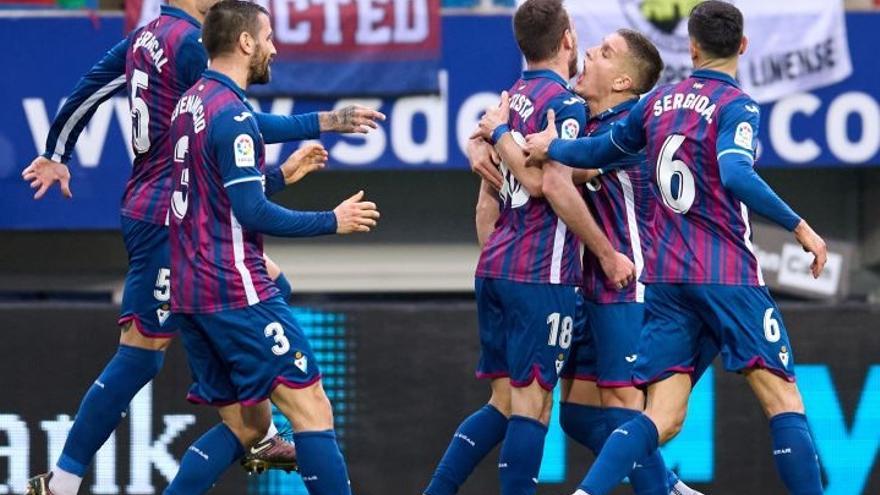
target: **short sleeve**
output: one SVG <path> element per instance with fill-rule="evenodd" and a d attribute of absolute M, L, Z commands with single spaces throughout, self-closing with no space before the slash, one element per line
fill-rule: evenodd
<path fill-rule="evenodd" d="M 760 119 L 760 108 L 754 101 L 748 98 L 741 98 L 724 105 L 720 112 L 718 126 L 718 137 L 716 147 L 717 156 L 720 157 L 730 153 L 736 153 L 748 156 L 753 162 L 756 156 L 758 131 Z"/>
<path fill-rule="evenodd" d="M 262 174 L 259 168 L 259 155 L 262 142 L 256 125 L 252 117 L 241 118 L 244 114 L 240 112 L 225 112 L 215 117 L 212 125 L 210 139 L 212 149 L 217 161 L 224 187 L 248 181 L 263 181 Z"/>

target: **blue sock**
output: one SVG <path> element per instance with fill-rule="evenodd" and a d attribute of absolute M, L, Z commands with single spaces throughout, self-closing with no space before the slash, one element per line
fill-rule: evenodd
<path fill-rule="evenodd" d="M 646 415 L 640 414 L 630 421 L 615 429 L 606 441 L 599 456 L 578 488 L 592 495 L 606 495 L 626 476 L 631 472 L 634 464 L 643 459 L 658 449 L 659 435 L 655 425 Z"/>
<path fill-rule="evenodd" d="M 430 483 L 423 493 L 429 495 L 451 495 L 455 494 L 480 461 L 497 445 L 503 440 L 507 430 L 508 422 L 507 418 L 494 407 L 490 405 L 485 405 L 462 422 L 456 431 L 444 455 L 440 461 L 433 475 Z"/>
<path fill-rule="evenodd" d="M 83 398 L 57 464 L 64 471 L 83 477 L 97 452 L 117 427 L 134 395 L 158 373 L 162 366 L 165 354 L 161 351 L 154 351 L 124 345 L 120 345 L 116 353 L 106 366 L 101 374 L 89 389 Z"/>
<path fill-rule="evenodd" d="M 636 495 L 668 495 L 669 491 L 668 478 L 669 473 L 666 468 L 665 463 L 659 450 L 656 450 L 645 458 L 638 460 L 635 466 L 628 476 Z M 612 431 L 616 428 L 642 415 L 639 411 L 623 408 L 610 407 L 605 409 L 608 426 L 608 430 Z"/>
<path fill-rule="evenodd" d="M 564 402 L 560 406 L 560 423 L 563 430 L 569 437 L 588 448 L 597 456 L 611 431 L 607 426 L 604 409 L 597 407 Z"/>
<path fill-rule="evenodd" d="M 778 472 L 789 493 L 793 495 L 821 495 L 823 491 L 819 466 L 816 452 L 805 415 L 798 413 L 782 413 L 771 418 L 770 423 L 774 458 Z"/>
<path fill-rule="evenodd" d="M 351 491 L 345 462 L 337 444 L 336 436 L 333 430 L 294 433 L 294 442 L 297 449 L 300 474 L 310 495 L 350 495 Z"/>
<path fill-rule="evenodd" d="M 499 458 L 499 467 L 501 490 L 501 495 L 534 495 L 537 488 L 537 479 L 543 454 L 544 443 L 548 428 L 537 420 L 526 417 L 514 415 L 510 418 L 506 434 Z"/>
<path fill-rule="evenodd" d="M 181 461 L 180 469 L 164 492 L 165 495 L 193 495 L 205 493 L 212 487 L 229 466 L 244 455 L 244 449 L 237 437 L 225 424 L 220 423 L 207 432 L 188 448 Z"/>

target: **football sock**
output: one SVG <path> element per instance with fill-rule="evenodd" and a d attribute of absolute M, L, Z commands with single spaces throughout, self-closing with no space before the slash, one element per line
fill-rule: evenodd
<path fill-rule="evenodd" d="M 806 418 L 803 414 L 790 412 L 776 415 L 770 419 L 774 461 L 781 478 L 789 493 L 793 495 L 819 495 L 823 493 L 820 471 L 816 452 L 808 426 Z"/>
<path fill-rule="evenodd" d="M 506 434 L 499 458 L 499 467 L 501 490 L 501 495 L 532 495 L 536 492 L 545 439 L 548 430 L 546 426 L 537 420 L 527 417 L 514 415 L 510 418 Z"/>
<path fill-rule="evenodd" d="M 639 414 L 634 418 L 613 430 L 586 477 L 579 486 L 579 489 L 592 495 L 606 495 L 626 476 L 632 471 L 635 463 L 644 459 L 657 450 L 659 439 L 658 431 L 652 421 L 645 414 Z"/>
<path fill-rule="evenodd" d="M 195 495 L 207 492 L 216 482 L 229 466 L 244 455 L 244 449 L 237 437 L 225 424 L 220 423 L 207 432 L 188 448 L 181 461 L 179 470 L 165 491 L 164 495 Z"/>
<path fill-rule="evenodd" d="M 165 353 L 124 345 L 120 345 L 116 353 L 90 388 L 83 398 L 57 464 L 57 468 L 80 478 L 84 476 L 96 453 L 119 424 L 132 399 L 140 389 L 154 377 L 161 369 Z"/>
<path fill-rule="evenodd" d="M 337 444 L 336 436 L 333 430 L 294 433 L 294 439 L 297 447 L 299 468 L 302 479 L 310 495 L 350 495 L 351 491 L 345 462 Z"/>
<path fill-rule="evenodd" d="M 497 445 L 504 439 L 508 425 L 508 419 L 492 405 L 485 405 L 462 422 L 456 431 L 444 455 L 440 461 L 432 477 L 430 484 L 423 492 L 428 495 L 451 495 L 455 494 L 480 461 Z"/>
<path fill-rule="evenodd" d="M 53 495 L 77 495 L 83 478 L 74 474 L 67 472 L 57 467 L 52 470 L 52 476 L 49 481 L 48 486 Z"/>
<path fill-rule="evenodd" d="M 279 433 L 279 431 L 276 425 L 273 420 L 270 424 L 269 428 L 266 434 L 262 440 L 259 442 L 261 443 L 274 437 Z"/>
<path fill-rule="evenodd" d="M 669 491 L 668 477 L 669 475 L 660 451 L 655 449 L 652 453 L 636 462 L 635 466 L 628 475 L 635 495 L 668 495 Z M 640 411 L 624 408 L 609 407 L 604 410 L 608 423 L 608 431 L 612 431 L 616 428 L 642 415 Z"/>
<path fill-rule="evenodd" d="M 588 448 L 597 456 L 611 431 L 608 427 L 604 410 L 599 407 L 563 402 L 560 408 L 560 423 L 563 430 L 569 437 Z"/>

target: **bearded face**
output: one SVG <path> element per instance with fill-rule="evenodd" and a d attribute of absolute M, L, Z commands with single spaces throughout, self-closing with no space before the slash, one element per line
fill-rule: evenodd
<path fill-rule="evenodd" d="M 258 43 L 256 49 L 252 55 L 249 62 L 248 80 L 248 84 L 265 84 L 269 82 L 271 77 L 271 72 L 270 65 L 272 58 L 272 54 L 263 43 Z"/>

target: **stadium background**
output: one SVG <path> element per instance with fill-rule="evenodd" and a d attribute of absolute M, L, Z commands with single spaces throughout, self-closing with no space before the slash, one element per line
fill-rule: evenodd
<path fill-rule="evenodd" d="M 380 206 L 384 219 L 375 233 L 355 238 L 267 242 L 267 250 L 293 281 L 295 310 L 318 351 L 337 418 L 355 492 L 370 495 L 393 490 L 418 494 L 459 420 L 486 399 L 485 385 L 471 379 L 477 355 L 471 273 L 478 253 L 473 232 L 473 210 L 478 182 L 468 169 L 459 144 L 481 110 L 516 77 L 521 65 L 510 31 L 511 1 L 444 0 L 439 19 L 433 64 L 435 86 L 404 95 L 344 93 L 325 99 L 278 94 L 260 99 L 261 108 L 282 112 L 328 109 L 353 99 L 377 106 L 390 117 L 376 138 L 323 138 L 333 158 L 329 168 L 277 196 L 280 203 L 302 209 L 327 209 L 362 187 Z M 12 3 L 0 10 L 3 74 L 0 84 L 0 286 L 0 493 L 19 493 L 29 473 L 45 470 L 58 454 L 80 397 L 116 345 L 115 317 L 126 261 L 118 231 L 118 198 L 128 172 L 126 102 L 119 97 L 99 110 L 78 148 L 72 166 L 75 200 L 65 201 L 55 192 L 38 204 L 17 174 L 42 148 L 41 130 L 81 73 L 124 33 L 121 6 L 106 2 Z M 880 157 L 880 79 L 872 53 L 880 40 L 880 18 L 867 2 L 847 2 L 846 25 L 853 71 L 844 81 L 767 103 L 762 108 L 762 175 L 828 240 L 836 260 L 819 284 L 805 284 L 802 259 L 786 237 L 767 225 L 757 226 L 755 239 L 769 283 L 780 301 L 796 346 L 799 375 L 830 495 L 880 494 L 880 427 Z M 687 480 L 713 494 L 781 494 L 760 412 L 741 379 L 716 371 L 700 382 L 682 435 L 666 447 L 665 458 Z M 216 420 L 212 411 L 183 401 L 189 375 L 181 347 L 174 345 L 161 376 L 136 398 L 123 425 L 98 456 L 94 472 L 83 486 L 87 494 L 160 494 L 188 443 Z M 592 461 L 582 448 L 566 440 L 555 422 L 548 438 L 539 494 L 571 490 Z M 212 493 L 305 493 L 297 476 L 276 474 L 250 479 L 234 469 Z M 498 491 L 494 462 L 486 462 L 463 489 L 464 495 Z M 342 56 L 337 67 L 367 70 L 357 58 Z M 294 148 L 290 145 L 269 152 L 283 157 Z"/>

